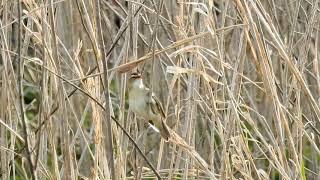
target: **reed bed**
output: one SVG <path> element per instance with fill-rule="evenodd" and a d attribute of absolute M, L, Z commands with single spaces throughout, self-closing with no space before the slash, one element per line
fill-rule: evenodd
<path fill-rule="evenodd" d="M 0 9 L 0 179 L 197 179 L 320 179 L 320 109 L 319 36 L 320 20 L 319 0 L 260 0 L 105 0 L 2 0 Z M 163 141 L 157 132 L 145 126 L 142 119 L 134 114 L 128 106 L 127 81 L 134 69 L 142 72 L 145 82 L 159 98 L 163 105 L 172 136 L 168 142 Z"/>

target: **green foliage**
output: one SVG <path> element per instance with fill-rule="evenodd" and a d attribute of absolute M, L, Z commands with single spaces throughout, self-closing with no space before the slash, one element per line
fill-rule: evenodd
<path fill-rule="evenodd" d="M 306 176 L 305 171 L 304 161 L 302 161 L 301 164 L 301 172 L 302 180 L 306 180 Z"/>

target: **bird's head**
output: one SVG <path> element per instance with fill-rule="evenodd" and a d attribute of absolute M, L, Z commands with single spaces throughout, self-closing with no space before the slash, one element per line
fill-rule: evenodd
<path fill-rule="evenodd" d="M 132 72 L 128 82 L 129 89 L 133 88 L 134 87 L 141 87 L 139 86 L 143 85 L 142 80 L 142 75 L 140 73 L 134 72 L 133 73 Z"/>

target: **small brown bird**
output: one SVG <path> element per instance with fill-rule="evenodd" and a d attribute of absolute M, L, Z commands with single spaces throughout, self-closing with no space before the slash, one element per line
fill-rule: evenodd
<path fill-rule="evenodd" d="M 154 126 L 158 129 L 159 129 L 161 135 L 167 142 L 170 137 L 170 134 L 169 129 L 165 122 L 164 123 L 165 115 L 162 106 L 160 102 L 152 91 L 144 85 L 141 74 L 137 73 L 132 73 L 128 83 L 129 91 L 129 105 L 133 112 L 137 115 L 142 117 L 147 123 L 150 119 L 154 124 Z"/>

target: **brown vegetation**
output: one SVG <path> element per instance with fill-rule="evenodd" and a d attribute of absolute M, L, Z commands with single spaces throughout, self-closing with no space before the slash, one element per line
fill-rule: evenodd
<path fill-rule="evenodd" d="M 0 179 L 152 179 L 156 178 L 173 179 L 320 179 L 320 141 L 320 114 L 319 31 L 319 0 L 264 0 L 260 1 L 252 0 L 100 0 L 7 0 L 0 2 L 0 74 Z M 167 123 L 171 128 L 172 138 L 165 143 L 154 130 L 145 127 L 144 123 L 129 110 L 127 99 L 127 80 L 132 69 L 142 70 L 145 82 L 158 96 L 163 105 Z M 146 138 L 141 138 L 143 132 L 147 134 Z"/>

